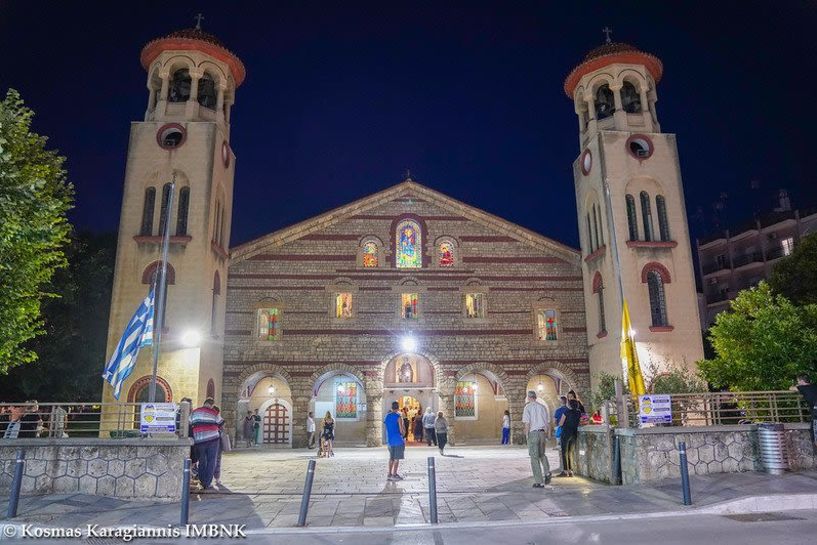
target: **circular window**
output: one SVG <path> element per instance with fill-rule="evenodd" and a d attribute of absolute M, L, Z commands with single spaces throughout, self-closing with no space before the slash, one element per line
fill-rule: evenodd
<path fill-rule="evenodd" d="M 171 123 L 161 127 L 157 133 L 157 141 L 160 147 L 167 149 L 172 149 L 177 148 L 184 144 L 186 137 L 186 130 L 182 125 L 175 123 Z"/>
<path fill-rule="evenodd" d="M 635 134 L 628 138 L 626 145 L 627 151 L 634 157 L 640 160 L 648 159 L 652 155 L 654 150 L 652 141 L 649 137 L 639 134 Z"/>
<path fill-rule="evenodd" d="M 589 149 L 586 149 L 582 154 L 580 160 L 580 164 L 582 172 L 585 176 L 589 174 L 591 170 L 592 166 L 592 155 Z"/>
<path fill-rule="evenodd" d="M 230 164 L 230 150 L 229 146 L 225 140 L 222 144 L 221 152 L 223 163 L 225 168 L 228 168 Z"/>

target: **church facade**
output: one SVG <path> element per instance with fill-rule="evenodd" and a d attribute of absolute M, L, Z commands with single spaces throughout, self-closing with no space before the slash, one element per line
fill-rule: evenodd
<path fill-rule="evenodd" d="M 591 52 L 564 83 L 580 121 L 580 149 L 574 167 L 581 250 L 574 249 L 438 192 L 410 179 L 321 215 L 229 249 L 235 157 L 230 146 L 230 112 L 245 66 L 217 38 L 196 28 L 176 32 L 145 45 L 141 61 L 148 74 L 148 107 L 143 121 L 132 123 L 108 340 L 109 356 L 134 310 L 161 273 L 160 236 L 168 225 L 171 234 L 162 348 L 158 363 L 157 401 L 217 399 L 232 434 L 240 434 L 242 417 L 257 410 L 262 419 L 261 440 L 266 444 L 296 447 L 306 446 L 306 415 L 334 415 L 338 444 L 377 446 L 382 443 L 382 418 L 393 400 L 411 417 L 430 408 L 448 415 L 451 443 L 468 444 L 499 441 L 503 412 L 510 411 L 513 442 L 524 442 L 520 417 L 527 390 L 534 390 L 551 413 L 558 406 L 558 396 L 572 389 L 586 398 L 597 372 L 622 373 L 619 353 L 621 304 L 629 302 L 641 362 L 660 371 L 670 364 L 690 365 L 702 357 L 688 232 L 674 135 L 661 134 L 655 111 L 655 87 L 663 69 L 656 58 L 624 44 L 609 43 Z M 145 402 L 152 372 L 151 351 L 143 349 L 119 401 Z M 103 401 L 114 401 L 110 386 L 104 385 Z"/>

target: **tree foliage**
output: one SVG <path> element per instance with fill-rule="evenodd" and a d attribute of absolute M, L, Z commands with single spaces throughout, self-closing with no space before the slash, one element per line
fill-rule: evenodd
<path fill-rule="evenodd" d="M 715 323 L 710 330 L 710 337 L 717 357 L 698 362 L 703 377 L 716 387 L 742 391 L 787 389 L 798 373 L 814 373 L 817 354 L 817 305 L 796 306 L 784 296 L 774 294 L 767 282 L 761 282 L 757 287 L 741 291 L 731 305 L 729 311 L 718 314 Z"/>
<path fill-rule="evenodd" d="M 0 376 L 1 401 L 16 401 L 34 398 L 52 401 L 91 401 L 99 399 L 102 381 L 100 377 L 105 362 L 108 322 L 116 248 L 116 238 L 114 234 L 104 235 L 79 234 L 73 236 L 70 244 L 66 249 L 67 267 L 56 272 L 48 289 L 58 296 L 47 300 L 43 304 L 44 327 L 47 334 L 31 341 L 28 346 L 38 354 L 38 361 L 9 370 L 8 376 Z"/>
<path fill-rule="evenodd" d="M 650 385 L 650 393 L 657 394 L 666 394 L 699 393 L 708 391 L 706 383 L 700 376 L 697 369 L 687 367 L 672 363 L 664 366 L 651 365 L 647 372 Z"/>
<path fill-rule="evenodd" d="M 769 283 L 774 292 L 784 296 L 796 305 L 817 304 L 817 234 L 813 234 L 803 238 L 795 248 L 791 255 L 779 261 L 773 268 Z"/>
<path fill-rule="evenodd" d="M 64 161 L 56 152 L 45 148 L 46 138 L 31 131 L 33 112 L 25 106 L 19 94 L 13 90 L 9 90 L 4 100 L 0 101 L 0 288 L 0 374 L 6 374 L 11 367 L 34 361 L 37 354 L 26 343 L 44 332 L 41 311 L 42 301 L 52 295 L 45 290 L 55 271 L 66 264 L 63 248 L 67 241 L 70 228 L 66 215 L 73 202 L 73 187 L 66 179 L 66 173 L 62 166 Z"/>

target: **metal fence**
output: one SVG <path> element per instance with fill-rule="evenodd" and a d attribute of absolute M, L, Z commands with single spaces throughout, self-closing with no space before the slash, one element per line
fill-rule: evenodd
<path fill-rule="evenodd" d="M 684 426 L 702 426 L 747 424 L 772 422 L 791 423 L 812 421 L 811 410 L 799 392 L 783 391 L 728 392 L 671 394 L 672 423 L 661 425 Z M 627 397 L 619 402 L 627 403 L 628 424 L 633 427 L 639 427 L 639 409 L 637 400 Z"/>
<path fill-rule="evenodd" d="M 0 403 L 0 439 L 7 435 L 16 438 L 51 438 L 94 437 L 111 439 L 134 438 L 146 436 L 140 430 L 142 403 L 127 402 L 119 403 L 81 403 L 27 402 L 25 403 Z M 176 435 L 186 437 L 190 410 L 189 404 L 183 403 L 177 406 L 176 425 Z M 10 422 L 20 422 L 14 429 L 14 433 L 6 434 Z M 172 435 L 166 433 L 154 435 Z"/>

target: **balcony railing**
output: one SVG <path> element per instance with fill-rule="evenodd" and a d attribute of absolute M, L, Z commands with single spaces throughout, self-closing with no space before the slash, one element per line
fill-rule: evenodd
<path fill-rule="evenodd" d="M 730 268 L 729 262 L 721 262 L 711 263 L 703 266 L 703 274 L 706 275 L 723 270 Z"/>
<path fill-rule="evenodd" d="M 731 292 L 726 291 L 724 292 L 720 292 L 712 294 L 707 296 L 707 303 L 715 303 L 723 301 L 730 299 Z"/>
<path fill-rule="evenodd" d="M 735 257 L 733 260 L 733 264 L 735 268 L 758 262 L 763 262 L 763 255 L 759 252 L 754 252 Z"/>
<path fill-rule="evenodd" d="M 790 254 L 791 248 L 788 249 L 781 246 L 777 246 L 767 251 L 766 254 L 768 260 L 772 260 L 784 257 Z"/>

